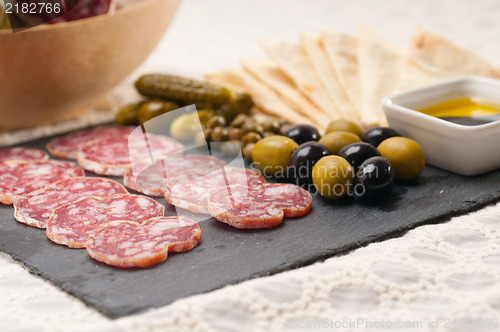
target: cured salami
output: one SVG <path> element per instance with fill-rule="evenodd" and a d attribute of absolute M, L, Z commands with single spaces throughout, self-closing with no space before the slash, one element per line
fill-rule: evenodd
<path fill-rule="evenodd" d="M 84 171 L 74 164 L 69 162 L 49 160 L 41 161 L 8 161 L 0 164 L 0 202 L 6 204 L 12 204 L 23 195 L 25 195 L 35 190 L 43 188 L 60 180 L 85 175 Z"/>
<path fill-rule="evenodd" d="M 238 185 L 225 187 L 211 193 L 208 199 L 208 209 L 210 213 L 215 219 L 228 224 L 236 228 L 245 229 L 267 228 L 274 227 L 281 224 L 284 217 L 297 217 L 309 213 L 312 203 L 312 198 L 309 192 L 298 186 L 291 184 L 265 184 L 259 187 L 250 187 Z"/>
<path fill-rule="evenodd" d="M 47 148 L 51 155 L 57 158 L 66 159 L 76 159 L 80 147 L 84 144 L 94 139 L 106 137 L 126 137 L 136 128 L 129 126 L 107 125 L 94 128 L 81 130 L 62 136 L 53 139 L 47 144 Z"/>
<path fill-rule="evenodd" d="M 169 252 L 183 252 L 193 249 L 198 243 L 201 236 L 201 231 L 198 224 L 192 220 L 184 217 L 156 217 L 140 223 L 131 221 L 113 221 L 102 226 L 91 232 L 85 244 L 86 249 L 91 257 L 106 264 L 122 268 L 141 267 L 147 267 L 166 260 Z"/>
<path fill-rule="evenodd" d="M 46 228 L 46 223 L 53 211 L 60 206 L 73 202 L 86 197 L 95 196 L 105 197 L 117 194 L 128 194 L 127 190 L 119 183 L 108 179 L 83 177 L 76 177 L 69 179 L 61 180 L 43 189 L 34 191 L 27 195 L 20 198 L 14 203 L 15 213 L 15 219 L 22 223 L 39 228 Z"/>
<path fill-rule="evenodd" d="M 264 177 L 255 171 L 247 169 L 225 167 L 221 169 L 213 172 L 203 170 L 193 169 L 181 173 L 176 176 L 167 179 L 164 196 L 167 202 L 177 207 L 189 210 L 196 213 L 201 213 L 208 214 L 207 200 L 211 193 L 219 188 L 237 184 L 248 186 L 259 186 L 265 183 Z"/>
<path fill-rule="evenodd" d="M 48 154 L 42 150 L 22 147 L 16 147 L 14 148 L 8 148 L 0 149 L 0 163 L 11 160 L 23 160 L 27 161 L 32 160 L 48 160 Z"/>
<path fill-rule="evenodd" d="M 161 159 L 173 155 L 181 155 L 184 149 L 182 144 L 171 138 L 164 136 L 151 134 L 143 135 L 140 127 L 127 137 L 106 137 L 93 140 L 82 145 L 78 153 L 77 159 L 80 166 L 85 169 L 101 175 L 118 176 L 123 176 L 131 167 L 131 163 L 146 160 L 153 158 Z"/>
<path fill-rule="evenodd" d="M 213 171 L 224 166 L 225 162 L 215 157 L 200 155 L 186 155 L 177 157 L 169 157 L 158 161 L 153 164 L 144 162 L 133 166 L 123 177 L 123 183 L 127 188 L 152 196 L 163 196 L 166 179 L 175 176 L 180 173 L 187 170 L 196 168 L 197 169 L 208 170 Z M 134 177 L 134 171 L 138 175 Z"/>
<path fill-rule="evenodd" d="M 47 227 L 46 234 L 51 241 L 73 248 L 83 248 L 89 233 L 103 224 L 116 220 L 126 220 L 140 222 L 155 217 L 163 216 L 164 212 L 164 205 L 144 196 L 127 194 L 120 194 L 103 198 L 101 197 L 88 197 L 75 202 L 64 205 L 54 210 L 47 222 Z"/>

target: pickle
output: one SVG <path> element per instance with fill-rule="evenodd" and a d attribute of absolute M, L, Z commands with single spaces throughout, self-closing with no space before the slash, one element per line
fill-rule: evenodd
<path fill-rule="evenodd" d="M 209 83 L 175 76 L 155 74 L 141 76 L 136 82 L 135 85 L 139 93 L 147 97 L 154 98 L 158 98 L 168 100 L 173 100 L 182 104 L 207 103 L 207 102 L 218 106 L 224 104 L 230 103 L 232 99 L 232 93 L 226 88 Z"/>
<path fill-rule="evenodd" d="M 140 107 L 142 106 L 144 102 L 138 102 L 140 103 L 128 104 L 122 107 L 116 115 L 115 118 L 116 123 L 123 125 L 136 125 L 139 123 L 138 120 L 138 116 Z"/>
<path fill-rule="evenodd" d="M 164 101 L 162 100 L 154 99 L 143 103 L 140 107 L 138 113 L 138 123 L 142 124 L 153 118 L 157 116 L 171 111 L 179 108 L 179 105 L 173 102 Z"/>

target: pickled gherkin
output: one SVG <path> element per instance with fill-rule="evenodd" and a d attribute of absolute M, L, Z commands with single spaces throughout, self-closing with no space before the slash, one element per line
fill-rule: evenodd
<path fill-rule="evenodd" d="M 232 100 L 232 93 L 227 89 L 207 82 L 203 82 L 186 78 L 174 76 L 157 74 L 143 75 L 136 81 L 135 85 L 138 91 L 143 95 L 150 98 L 158 98 L 168 100 L 172 100 L 184 104 L 190 104 L 203 102 L 207 102 L 217 106 L 230 103 Z"/>

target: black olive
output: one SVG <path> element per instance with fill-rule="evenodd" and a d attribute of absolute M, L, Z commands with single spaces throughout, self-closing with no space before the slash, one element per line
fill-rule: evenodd
<path fill-rule="evenodd" d="M 395 173 L 393 168 L 389 161 L 386 158 L 377 156 L 368 159 L 360 166 L 356 175 L 357 179 L 357 183 L 355 187 L 355 196 L 373 200 L 377 200 L 383 198 L 391 189 L 394 183 Z"/>
<path fill-rule="evenodd" d="M 292 139 L 300 145 L 300 144 L 311 141 L 319 141 L 320 137 L 318 130 L 312 126 L 303 124 L 299 124 L 291 127 L 286 131 L 285 136 L 286 136 Z"/>
<path fill-rule="evenodd" d="M 312 183 L 312 171 L 315 165 L 321 158 L 330 154 L 328 148 L 317 142 L 307 142 L 300 145 L 291 155 L 288 166 L 288 174 L 292 183 L 302 186 Z"/>
<path fill-rule="evenodd" d="M 376 156 L 380 156 L 379 152 L 373 145 L 363 142 L 353 143 L 346 146 L 339 151 L 339 155 L 348 161 L 353 167 L 356 173 L 359 166 L 366 160 L 372 157 Z"/>
<path fill-rule="evenodd" d="M 371 144 L 376 147 L 383 141 L 388 138 L 396 136 L 401 136 L 398 132 L 391 128 L 387 127 L 375 127 L 369 129 L 362 135 L 361 139 L 365 142 Z"/>

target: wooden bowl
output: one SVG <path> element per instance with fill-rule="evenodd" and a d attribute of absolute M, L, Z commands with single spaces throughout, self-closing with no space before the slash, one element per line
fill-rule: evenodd
<path fill-rule="evenodd" d="M 82 114 L 99 101 L 103 96 L 135 70 L 150 54 L 162 36 L 173 17 L 181 0 L 144 0 L 135 4 L 120 9 L 113 13 L 80 20 L 50 25 L 43 25 L 17 33 L 6 30 L 0 31 L 0 129 L 13 129 L 33 127 L 65 120 Z"/>

